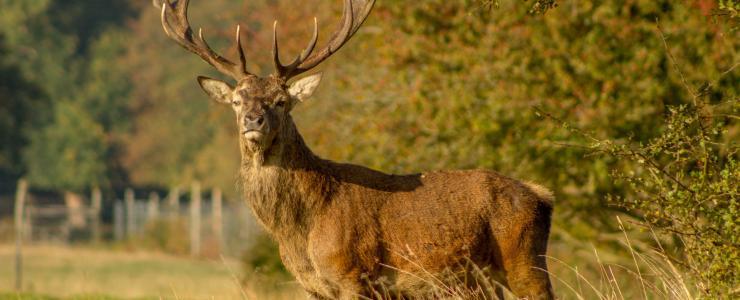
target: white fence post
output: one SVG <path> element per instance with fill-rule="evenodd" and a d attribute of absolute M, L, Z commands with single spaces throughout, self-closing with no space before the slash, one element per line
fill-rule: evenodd
<path fill-rule="evenodd" d="M 134 191 L 130 188 L 126 188 L 124 195 L 124 199 L 126 207 L 126 231 L 125 233 L 127 237 L 131 237 L 135 232 L 135 198 Z"/>
<path fill-rule="evenodd" d="M 190 251 L 192 256 L 196 256 L 200 255 L 201 245 L 200 229 L 201 225 L 201 196 L 200 185 L 197 181 L 192 183 L 191 190 L 190 215 Z"/>
<path fill-rule="evenodd" d="M 219 251 L 223 251 L 223 233 L 222 210 L 222 203 L 223 199 L 222 192 L 218 187 L 212 190 L 211 202 L 212 225 L 212 229 L 214 236 L 215 236 Z"/>
<path fill-rule="evenodd" d="M 125 233 L 124 221 L 125 223 L 124 209 L 124 205 L 120 200 L 116 200 L 114 204 L 114 239 L 118 241 L 123 240 Z"/>
<path fill-rule="evenodd" d="M 92 222 L 92 234 L 94 242 L 100 242 L 101 237 L 100 226 L 100 215 L 102 207 L 102 195 L 101 191 L 99 187 L 95 187 L 92 191 L 91 198 L 91 211 L 90 211 Z"/>
<path fill-rule="evenodd" d="M 160 200 L 159 195 L 155 192 L 151 192 L 149 195 L 147 210 L 147 215 L 148 221 L 152 221 L 157 219 L 159 216 L 159 204 Z"/>
<path fill-rule="evenodd" d="M 22 290 L 23 271 L 22 262 L 22 249 L 23 229 L 24 219 L 23 221 L 24 211 L 24 206 L 27 194 L 27 183 L 24 179 L 20 179 L 17 186 L 15 202 L 15 227 L 16 233 L 15 238 L 16 242 L 15 265 L 15 271 L 16 278 L 15 286 L 17 292 Z"/>
<path fill-rule="evenodd" d="M 180 214 L 179 201 L 180 194 L 179 187 L 175 186 L 171 188 L 169 193 L 167 197 L 168 207 L 168 213 L 170 218 L 175 218 L 179 217 Z"/>

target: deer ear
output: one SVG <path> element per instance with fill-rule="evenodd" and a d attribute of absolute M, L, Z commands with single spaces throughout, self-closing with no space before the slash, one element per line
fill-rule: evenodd
<path fill-rule="evenodd" d="M 320 82 L 322 77 L 322 73 L 319 73 L 302 78 L 291 84 L 288 90 L 289 94 L 294 98 L 300 101 L 304 101 L 310 97 L 316 89 Z"/>
<path fill-rule="evenodd" d="M 219 80 L 213 79 L 207 77 L 199 76 L 197 79 L 199 83 L 202 88 L 210 97 L 210 98 L 219 103 L 227 104 L 231 102 L 230 95 L 234 88 L 227 83 Z"/>

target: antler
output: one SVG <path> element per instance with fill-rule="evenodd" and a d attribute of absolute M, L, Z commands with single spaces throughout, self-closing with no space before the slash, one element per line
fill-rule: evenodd
<path fill-rule="evenodd" d="M 315 67 L 336 52 L 354 35 L 364 22 L 368 16 L 374 5 L 375 0 L 354 1 L 364 3 L 355 7 L 352 0 L 345 0 L 341 26 L 332 36 L 327 45 L 316 53 L 311 55 L 316 45 L 318 37 L 318 26 L 316 18 L 314 18 L 314 29 L 313 36 L 308 45 L 290 64 L 284 65 L 280 62 L 279 55 L 279 50 L 277 38 L 277 21 L 275 21 L 273 31 L 273 58 L 276 71 L 276 75 L 286 81 L 291 78 L 307 71 Z M 360 16 L 356 20 L 355 16 Z"/>
<path fill-rule="evenodd" d="M 190 26 L 187 16 L 189 0 L 176 0 L 170 4 L 170 0 L 154 0 L 154 4 L 161 3 L 161 20 L 165 33 L 172 39 L 185 49 L 199 56 L 222 73 L 239 80 L 252 74 L 246 70 L 246 58 L 242 47 L 240 33 L 240 27 L 237 25 L 235 42 L 238 49 L 240 63 L 237 64 L 221 56 L 212 50 L 204 38 L 202 28 L 199 28 L 197 39 L 193 35 L 193 31 Z"/>

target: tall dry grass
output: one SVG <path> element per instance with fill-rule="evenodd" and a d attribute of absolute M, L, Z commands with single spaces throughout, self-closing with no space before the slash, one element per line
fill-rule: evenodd
<path fill-rule="evenodd" d="M 694 283 L 669 256 L 658 236 L 649 229 L 646 233 L 653 238 L 652 243 L 644 242 L 633 237 L 646 235 L 638 231 L 626 229 L 623 221 L 616 217 L 622 233 L 615 241 L 620 249 L 600 250 L 595 245 L 585 246 L 581 250 L 573 251 L 575 245 L 564 245 L 562 241 L 555 243 L 553 254 L 547 256 L 549 270 L 541 270 L 549 274 L 554 286 L 554 291 L 558 299 L 573 299 L 584 300 L 591 299 L 608 300 L 653 299 L 688 300 L 701 298 L 697 288 Z M 463 266 L 469 270 L 465 276 L 452 276 L 457 274 L 434 275 L 417 264 L 414 270 L 394 270 L 413 276 L 425 285 L 425 296 L 419 299 L 473 299 L 477 300 L 516 299 L 514 295 L 506 289 L 495 274 L 471 264 Z M 373 298 L 396 299 L 393 289 L 381 282 L 374 282 Z M 247 299 L 260 299 L 252 297 Z"/>

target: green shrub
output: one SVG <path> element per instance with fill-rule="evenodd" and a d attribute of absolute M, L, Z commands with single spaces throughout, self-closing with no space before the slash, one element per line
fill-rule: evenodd
<path fill-rule="evenodd" d="M 280 279 L 287 279 L 292 278 L 282 263 L 277 244 L 266 234 L 258 234 L 251 247 L 243 254 L 241 259 L 244 272 L 250 278 L 257 275 Z"/>
<path fill-rule="evenodd" d="M 674 105 L 667 105 L 664 121 L 657 136 L 644 140 L 599 138 L 563 123 L 565 127 L 591 141 L 589 148 L 594 151 L 617 159 L 618 167 L 613 170 L 612 177 L 628 185 L 627 193 L 619 196 L 610 195 L 609 200 L 643 222 L 646 227 L 655 228 L 674 239 L 681 252 L 674 259 L 696 277 L 699 289 L 710 297 L 730 297 L 738 292 L 737 288 L 740 283 L 740 218 L 738 200 L 740 196 L 740 164 L 738 160 L 738 127 L 735 121 L 739 119 L 740 99 L 731 92 L 718 90 L 716 82 L 733 77 L 732 68 L 697 90 L 684 83 L 688 97 Z M 668 52 L 671 64 L 680 77 L 684 78 L 673 56 Z"/>
<path fill-rule="evenodd" d="M 622 169 L 614 172 L 615 177 L 627 182 L 634 192 L 629 196 L 612 198 L 614 203 L 641 217 L 648 224 L 680 239 L 685 247 L 685 257 L 680 261 L 700 278 L 701 289 L 712 295 L 725 295 L 740 284 L 740 221 L 738 199 L 740 195 L 740 165 L 737 160 L 737 144 L 724 142 L 723 137 L 728 131 L 727 124 L 729 120 L 697 98 L 696 104 L 686 104 L 670 107 L 663 134 L 644 143 L 619 144 L 608 140 L 595 142 L 591 147 L 630 163 Z M 727 104 L 737 110 L 739 102 L 735 99 Z"/>
<path fill-rule="evenodd" d="M 190 248 L 187 221 L 181 218 L 175 218 L 173 219 L 158 219 L 148 223 L 141 239 L 141 245 L 147 249 L 162 251 L 166 253 L 181 255 L 188 254 Z"/>

